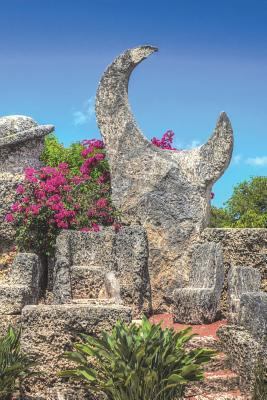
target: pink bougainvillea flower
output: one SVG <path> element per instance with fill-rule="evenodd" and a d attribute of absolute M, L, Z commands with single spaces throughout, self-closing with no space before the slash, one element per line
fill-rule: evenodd
<path fill-rule="evenodd" d="M 92 229 L 91 230 L 95 232 L 99 232 L 100 230 L 100 226 L 96 223 L 93 222 L 92 225 Z"/>
<path fill-rule="evenodd" d="M 33 215 L 38 215 L 40 210 L 40 206 L 38 205 L 31 205 L 30 207 L 30 211 L 31 211 Z"/>
<path fill-rule="evenodd" d="M 58 165 L 58 169 L 65 172 L 65 171 L 69 170 L 69 166 L 68 163 L 63 162 Z"/>
<path fill-rule="evenodd" d="M 58 228 L 67 229 L 68 229 L 69 226 L 67 222 L 65 221 L 57 221 L 57 224 Z"/>
<path fill-rule="evenodd" d="M 96 206 L 98 208 L 105 208 L 108 204 L 108 200 L 106 198 L 102 198 L 98 200 L 97 199 Z"/>
<path fill-rule="evenodd" d="M 79 230 L 82 232 L 90 232 L 90 228 L 86 227 L 84 227 Z"/>
<path fill-rule="evenodd" d="M 123 226 L 119 223 L 115 223 L 113 224 L 113 228 L 117 234 L 118 231 L 119 232 L 122 227 Z"/>
<path fill-rule="evenodd" d="M 14 212 L 19 212 L 21 209 L 21 205 L 17 202 L 11 205 L 11 211 Z"/>
<path fill-rule="evenodd" d="M 151 139 L 151 143 L 157 147 L 158 147 L 164 150 L 177 150 L 176 148 L 172 147 L 172 143 L 175 135 L 173 131 L 169 130 L 165 132 L 161 139 L 158 139 L 154 137 Z"/>
<path fill-rule="evenodd" d="M 10 213 L 6 215 L 5 220 L 5 221 L 10 223 L 14 222 L 14 216 Z"/>
<path fill-rule="evenodd" d="M 24 186 L 20 184 L 20 186 L 19 184 L 16 190 L 16 191 L 18 194 L 22 194 L 26 191 L 25 190 Z"/>
<path fill-rule="evenodd" d="M 103 153 L 99 153 L 95 155 L 95 159 L 98 161 L 100 161 L 104 159 L 105 159 L 105 155 Z"/>

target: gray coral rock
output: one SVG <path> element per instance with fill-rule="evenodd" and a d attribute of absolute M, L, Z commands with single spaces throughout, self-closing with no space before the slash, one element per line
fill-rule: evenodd
<path fill-rule="evenodd" d="M 266 360 L 266 354 L 264 357 L 264 351 L 262 347 L 254 337 L 250 335 L 248 331 L 242 327 L 234 325 L 223 325 L 217 332 L 217 336 L 219 337 L 222 348 L 229 358 L 231 369 L 240 375 L 240 390 L 248 395 L 252 392 L 255 385 L 255 373 L 259 360 L 263 358 Z"/>
<path fill-rule="evenodd" d="M 54 130 L 53 125 L 38 125 L 32 118 L 24 116 L 14 116 L 0 117 L 0 250 L 4 251 L 9 248 L 14 238 L 15 232 L 11 225 L 5 222 L 5 216 L 10 210 L 11 205 L 16 201 L 16 188 L 23 180 L 23 172 L 26 167 L 32 167 L 37 168 L 41 166 L 40 158 L 43 148 L 45 136 Z"/>
<path fill-rule="evenodd" d="M 44 137 L 55 129 L 52 125 L 38 125 L 32 118 L 24 116 L 9 116 L 0 118 L 0 173 L 22 173 L 25 167 L 36 167 L 40 166 L 40 162 L 39 158 L 42 151 L 44 138 Z"/>
<path fill-rule="evenodd" d="M 131 112 L 128 102 L 128 81 L 134 68 L 157 49 L 150 46 L 141 46 L 127 51 L 118 57 L 108 68 L 101 79 L 96 98 L 96 113 L 99 127 L 107 149 L 111 171 L 112 183 L 112 198 L 115 205 L 122 213 L 122 217 L 125 222 L 140 224 L 146 229 L 148 237 L 150 273 L 151 277 L 154 309 L 164 309 L 165 305 L 164 295 L 179 285 L 179 281 L 185 277 L 187 266 L 183 266 L 181 257 L 198 237 L 200 233 L 208 224 L 210 204 L 210 194 L 212 185 L 223 173 L 230 161 L 233 147 L 233 134 L 230 122 L 225 112 L 220 115 L 214 133 L 204 145 L 189 151 L 175 151 L 161 150 L 150 143 L 144 136 L 138 127 Z"/>
<path fill-rule="evenodd" d="M 221 245 L 210 242 L 194 245 L 192 254 L 190 279 L 188 287 L 174 290 L 173 296 L 174 300 L 174 314 L 176 321 L 195 324 L 210 323 L 215 320 L 217 312 L 224 281 L 224 269 L 222 251 Z"/>
<path fill-rule="evenodd" d="M 240 309 L 238 323 L 242 326 L 253 336 L 260 342 L 262 341 L 267 352 L 267 294 L 262 292 L 251 292 L 249 293 L 244 293 L 241 298 L 240 305 Z"/>
<path fill-rule="evenodd" d="M 19 314 L 24 306 L 28 304 L 36 304 L 40 296 L 43 285 L 44 277 L 44 268 L 37 255 L 30 253 L 19 253 L 16 257 L 12 265 L 10 273 L 5 280 L 0 283 L 0 314 L 14 315 Z"/>
<path fill-rule="evenodd" d="M 240 302 L 241 298 L 244 293 L 253 292 L 259 292 L 260 288 L 261 277 L 259 272 L 255 269 L 251 267 L 239 266 L 232 266 L 229 271 L 228 276 L 228 293 L 229 311 L 228 318 L 227 318 L 229 322 L 236 323 L 238 319 L 238 315 L 240 310 Z"/>

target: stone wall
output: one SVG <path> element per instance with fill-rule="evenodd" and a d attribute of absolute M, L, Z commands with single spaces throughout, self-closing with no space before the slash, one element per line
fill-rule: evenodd
<path fill-rule="evenodd" d="M 223 314 L 227 314 L 228 310 L 227 299 L 227 277 L 230 266 L 247 266 L 255 268 L 261 275 L 261 290 L 267 292 L 267 229 L 248 228 L 244 229 L 228 228 L 207 228 L 202 233 L 201 240 L 205 241 L 206 240 L 221 243 L 223 249 L 225 272 L 226 272 L 224 289 L 221 302 L 221 310 Z"/>
<path fill-rule="evenodd" d="M 36 370 L 42 374 L 29 379 L 26 383 L 27 393 L 31 399 L 46 400 L 58 400 L 62 399 L 77 400 L 92 400 L 92 397 L 84 390 L 84 386 L 79 382 L 76 384 L 58 376 L 58 372 L 71 367 L 71 363 L 60 356 L 66 351 L 71 351 L 73 343 L 80 340 L 79 334 L 83 333 L 93 335 L 99 335 L 102 330 L 110 331 L 118 319 L 128 322 L 131 322 L 131 309 L 118 305 L 63 304 L 65 305 L 49 305 L 27 306 L 23 309 L 21 318 L 23 327 L 21 341 L 22 349 L 33 357 L 36 361 Z"/>

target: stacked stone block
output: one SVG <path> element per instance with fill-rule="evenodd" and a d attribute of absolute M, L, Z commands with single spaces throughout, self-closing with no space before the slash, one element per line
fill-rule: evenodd
<path fill-rule="evenodd" d="M 189 287 L 174 290 L 173 296 L 175 320 L 179 322 L 195 324 L 208 323 L 213 322 L 216 318 L 219 303 L 224 280 L 224 270 L 221 246 L 215 243 L 207 243 L 195 245 L 192 252 L 190 280 L 189 278 Z"/>

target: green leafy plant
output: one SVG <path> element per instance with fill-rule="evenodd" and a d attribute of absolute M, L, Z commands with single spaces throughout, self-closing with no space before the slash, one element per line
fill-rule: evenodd
<path fill-rule="evenodd" d="M 73 143 L 68 147 L 64 147 L 64 145 L 59 142 L 57 138 L 54 134 L 51 134 L 45 137 L 44 149 L 42 154 L 41 159 L 45 165 L 53 167 L 57 167 L 61 163 L 67 163 L 72 174 L 72 175 L 76 175 L 80 173 L 80 168 L 84 162 L 84 158 L 81 154 L 84 149 L 84 145 L 79 142 Z"/>
<path fill-rule="evenodd" d="M 33 374 L 31 368 L 33 364 L 31 360 L 27 356 L 21 352 L 20 345 L 20 332 L 16 332 L 12 327 L 9 327 L 6 335 L 0 338 L 0 399 L 5 400 L 11 399 L 12 394 L 17 388 L 21 386 L 22 381 L 28 376 Z"/>
<path fill-rule="evenodd" d="M 190 382 L 203 380 L 203 365 L 208 362 L 215 353 L 211 350 L 205 349 L 198 349 L 189 351 L 185 351 L 185 345 L 194 335 L 190 334 L 190 328 L 179 332 L 169 329 L 162 330 L 161 325 L 153 325 L 145 317 L 139 327 L 134 324 L 128 325 L 124 322 L 118 321 L 110 334 L 103 332 L 99 339 L 82 334 L 83 343 L 75 343 L 75 352 L 65 352 L 64 357 L 76 363 L 78 367 L 60 372 L 61 377 L 71 377 L 87 383 L 89 391 L 94 394 L 104 392 L 109 400 L 160 400 L 181 399 L 186 385 Z"/>

